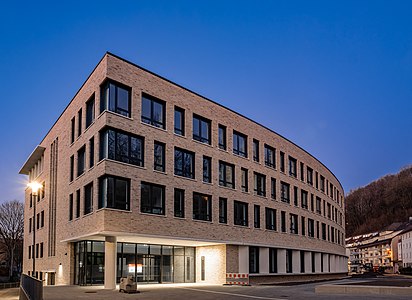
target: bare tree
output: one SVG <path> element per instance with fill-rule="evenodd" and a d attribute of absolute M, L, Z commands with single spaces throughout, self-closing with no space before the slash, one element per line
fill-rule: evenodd
<path fill-rule="evenodd" d="M 15 254 L 16 252 L 21 253 L 20 249 L 22 246 L 23 233 L 24 225 L 24 204 L 16 200 L 12 200 L 4 203 L 0 205 L 0 238 L 6 249 L 8 255 L 9 261 L 9 277 L 11 278 L 13 275 L 13 270 L 14 262 L 16 259 Z"/>

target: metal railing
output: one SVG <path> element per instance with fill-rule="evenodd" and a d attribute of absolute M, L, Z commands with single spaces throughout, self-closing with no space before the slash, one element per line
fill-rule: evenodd
<path fill-rule="evenodd" d="M 20 283 L 21 282 L 10 282 L 6 283 L 0 283 L 0 291 L 1 289 L 14 288 L 19 287 Z"/>
<path fill-rule="evenodd" d="M 25 274 L 22 274 L 21 278 L 20 291 L 20 295 L 19 299 L 22 300 L 43 300 L 43 285 L 42 281 L 32 277 Z"/>

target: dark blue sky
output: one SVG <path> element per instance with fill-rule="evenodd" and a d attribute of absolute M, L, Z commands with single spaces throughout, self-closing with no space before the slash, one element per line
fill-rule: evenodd
<path fill-rule="evenodd" d="M 44 136 L 106 51 L 110 51 L 237 111 L 287 137 L 311 153 L 331 169 L 340 180 L 346 192 L 410 164 L 412 160 L 412 1 L 224 1 L 68 1 L 66 5 L 43 1 L 10 1 L 3 3 L 0 12 L 0 79 L 2 84 L 0 118 L 2 148 L 0 146 L 0 202 L 15 199 L 23 200 L 25 176 L 17 174 L 27 157 Z"/>

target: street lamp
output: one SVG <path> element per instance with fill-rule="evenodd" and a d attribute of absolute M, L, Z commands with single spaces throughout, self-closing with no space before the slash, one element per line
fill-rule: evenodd
<path fill-rule="evenodd" d="M 32 225 L 33 235 L 33 239 L 32 254 L 33 264 L 32 277 L 35 277 L 35 244 L 35 240 L 36 234 L 35 236 L 36 229 L 36 225 L 35 227 L 36 221 L 36 201 L 37 203 L 36 197 L 38 194 L 39 190 L 41 190 L 42 186 L 41 184 L 35 181 L 33 181 L 28 184 L 29 189 L 31 187 L 33 199 L 32 197 L 33 203 L 33 218 Z"/>

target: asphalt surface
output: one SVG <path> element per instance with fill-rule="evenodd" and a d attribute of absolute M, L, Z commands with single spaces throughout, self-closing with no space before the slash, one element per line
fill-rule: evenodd
<path fill-rule="evenodd" d="M 316 283 L 298 284 L 286 286 L 227 286 L 217 285 L 183 284 L 145 285 L 138 285 L 140 293 L 134 294 L 126 294 L 111 290 L 105 290 L 100 286 L 49 286 L 44 288 L 44 300 L 95 299 L 106 299 L 110 300 L 119 299 L 142 299 L 146 300 L 163 299 L 172 300 L 176 299 L 205 300 L 214 300 L 225 299 L 229 300 L 242 299 L 281 300 L 288 299 L 304 300 L 317 299 L 323 300 L 330 299 L 336 300 L 345 299 L 363 299 L 367 300 L 378 299 L 411 299 L 411 297 L 388 295 L 320 294 L 315 294 L 315 286 L 325 284 L 337 284 L 387 286 L 391 284 L 392 286 L 407 285 L 412 285 L 412 278 L 393 276 L 384 277 L 348 279 Z M 18 299 L 18 289 L 11 289 L 7 290 L 0 290 L 0 299 L 14 300 Z"/>

